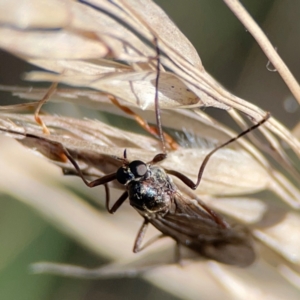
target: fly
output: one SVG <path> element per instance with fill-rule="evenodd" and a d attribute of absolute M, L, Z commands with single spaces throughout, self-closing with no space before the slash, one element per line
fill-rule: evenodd
<path fill-rule="evenodd" d="M 90 182 L 85 179 L 77 163 L 64 147 L 64 153 L 73 165 L 85 184 L 89 187 L 104 185 L 106 190 L 106 207 L 109 213 L 114 214 L 128 197 L 130 204 L 145 220 L 137 234 L 133 249 L 135 253 L 141 250 L 142 241 L 149 223 L 158 229 L 164 236 L 168 236 L 175 240 L 178 246 L 183 245 L 197 252 L 204 257 L 226 264 L 245 267 L 251 264 L 255 259 L 255 252 L 252 243 L 251 236 L 247 229 L 241 226 L 233 226 L 226 222 L 223 217 L 211 209 L 196 197 L 193 201 L 182 194 L 169 175 L 175 176 L 189 187 L 194 190 L 199 186 L 205 166 L 213 153 L 263 124 L 270 117 L 269 113 L 260 122 L 210 152 L 203 161 L 198 173 L 198 178 L 196 183 L 181 173 L 173 170 L 168 170 L 156 165 L 166 158 L 166 154 L 162 153 L 155 155 L 152 161 L 146 163 L 139 160 L 129 161 L 125 150 L 122 158 L 116 158 L 122 162 L 122 166 L 115 172 Z M 110 209 L 108 182 L 116 180 L 125 187 L 125 191 Z"/>
<path fill-rule="evenodd" d="M 166 158 L 166 153 L 157 154 L 150 162 L 144 162 L 139 160 L 129 161 L 125 150 L 122 158 L 114 157 L 123 164 L 116 172 L 109 174 L 90 182 L 86 180 L 76 161 L 65 147 L 60 143 L 38 136 L 0 128 L 0 130 L 10 133 L 46 141 L 59 149 L 62 155 L 65 155 L 72 164 L 83 181 L 89 187 L 104 185 L 106 192 L 106 207 L 109 213 L 114 214 L 128 198 L 131 206 L 145 219 L 139 230 L 132 250 L 137 253 L 143 249 L 142 242 L 149 223 L 155 227 L 165 236 L 170 237 L 176 241 L 178 247 L 182 245 L 198 253 L 202 256 L 226 264 L 245 267 L 251 264 L 255 259 L 255 253 L 252 242 L 251 235 L 245 227 L 230 224 L 220 215 L 211 209 L 196 197 L 192 199 L 185 196 L 175 184 L 170 175 L 175 176 L 190 188 L 194 190 L 199 186 L 205 167 L 213 153 L 263 124 L 271 116 L 267 114 L 259 123 L 244 131 L 236 137 L 217 147 L 206 156 L 200 167 L 196 183 L 181 173 L 160 167 L 156 165 Z M 125 191 L 114 204 L 111 208 L 108 183 L 116 180 L 125 187 Z"/>

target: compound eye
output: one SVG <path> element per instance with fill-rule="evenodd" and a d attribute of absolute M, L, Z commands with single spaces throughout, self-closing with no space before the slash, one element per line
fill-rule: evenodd
<path fill-rule="evenodd" d="M 124 185 L 128 182 L 128 181 L 134 179 L 131 177 L 133 176 L 128 173 L 128 169 L 124 169 L 123 167 L 120 167 L 117 172 L 116 174 L 116 178 L 118 182 Z"/>
<path fill-rule="evenodd" d="M 147 168 L 146 164 L 144 162 L 138 160 L 131 162 L 129 165 L 129 167 L 132 173 L 135 177 L 140 177 L 144 176 L 147 172 L 148 171 Z"/>

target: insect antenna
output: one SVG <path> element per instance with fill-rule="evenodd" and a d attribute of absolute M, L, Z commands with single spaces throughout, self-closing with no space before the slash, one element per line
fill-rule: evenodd
<path fill-rule="evenodd" d="M 162 144 L 162 150 L 165 155 L 166 153 L 166 144 L 164 134 L 162 129 L 162 125 L 161 118 L 159 102 L 158 95 L 159 80 L 160 74 L 160 50 L 158 45 L 158 41 L 157 37 L 154 37 L 154 41 L 156 52 L 157 60 L 156 69 L 157 73 L 155 81 L 155 112 L 156 122 L 158 129 L 158 134 Z"/>
<path fill-rule="evenodd" d="M 183 174 L 174 170 L 167 170 L 166 168 L 167 173 L 177 177 L 178 178 L 188 186 L 192 189 L 195 190 L 199 185 L 201 181 L 204 170 L 210 158 L 215 152 L 224 147 L 234 142 L 238 139 L 252 131 L 260 126 L 266 122 L 270 117 L 271 116 L 269 112 L 267 112 L 265 116 L 261 121 L 242 132 L 235 137 L 220 145 L 215 148 L 210 152 L 207 154 L 202 163 L 199 169 L 198 175 L 196 183 L 195 183 L 189 178 Z"/>

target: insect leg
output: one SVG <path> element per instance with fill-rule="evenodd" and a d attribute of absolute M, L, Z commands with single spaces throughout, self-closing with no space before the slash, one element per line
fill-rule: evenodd
<path fill-rule="evenodd" d="M 50 133 L 47 127 L 42 120 L 39 115 L 40 110 L 43 105 L 47 102 L 52 95 L 56 92 L 58 83 L 56 82 L 54 83 L 51 84 L 51 85 L 44 96 L 38 103 L 38 105 L 35 111 L 35 112 L 34 116 L 37 123 L 42 126 L 44 134 L 48 134 L 49 135 Z"/>
<path fill-rule="evenodd" d="M 262 125 L 264 123 L 270 118 L 270 113 L 268 112 L 262 120 L 256 124 L 242 132 L 235 137 L 222 144 L 214 149 L 209 153 L 206 156 L 201 165 L 198 174 L 197 181 L 195 184 L 193 181 L 183 174 L 174 170 L 166 170 L 167 173 L 177 177 L 178 178 L 184 183 L 192 189 L 195 190 L 199 185 L 205 168 L 211 156 L 218 150 L 230 144 L 238 139 L 243 136 Z"/>
<path fill-rule="evenodd" d="M 73 158 L 69 152 L 63 145 L 59 143 L 59 145 L 60 145 L 64 155 L 67 157 L 77 171 L 78 175 L 88 187 L 92 187 L 91 188 L 96 186 L 103 185 L 111 181 L 116 179 L 116 173 L 112 173 L 101 177 L 93 181 L 89 182 L 85 179 L 83 174 L 77 163 L 74 158 Z"/>
<path fill-rule="evenodd" d="M 128 193 L 126 190 L 115 203 L 112 207 L 113 208 L 109 208 L 109 189 L 107 184 L 105 184 L 106 196 L 106 208 L 109 213 L 114 214 L 118 209 L 124 202 L 128 197 Z"/>
<path fill-rule="evenodd" d="M 127 191 L 122 194 L 120 198 L 116 202 L 111 209 L 110 207 L 109 209 L 110 196 L 110 192 L 109 187 L 107 183 L 104 183 L 105 190 L 106 196 L 106 208 L 109 213 L 114 214 L 127 198 L 128 196 L 128 195 Z M 74 175 L 78 176 L 78 175 L 77 171 L 63 169 L 63 174 L 66 175 Z M 91 186 L 93 182 L 90 182 L 88 186 L 90 187 L 94 187 L 92 186 Z M 97 186 L 97 183 L 96 185 L 93 186 Z"/>
<path fill-rule="evenodd" d="M 152 238 L 148 241 L 142 246 L 141 246 L 143 238 L 144 238 L 146 231 L 148 227 L 149 221 L 146 219 L 144 219 L 144 221 L 141 227 L 138 232 L 134 245 L 133 252 L 135 253 L 139 252 L 143 250 L 158 240 L 165 237 L 169 237 L 164 234 L 160 234 Z"/>
<path fill-rule="evenodd" d="M 137 236 L 134 243 L 133 252 L 136 253 L 140 251 L 141 251 L 142 248 L 140 247 L 143 239 L 145 235 L 146 231 L 148 227 L 149 221 L 146 219 L 144 219 L 144 221 L 141 227 L 138 232 Z"/>
<path fill-rule="evenodd" d="M 103 185 L 104 185 L 106 194 L 106 208 L 108 212 L 112 214 L 116 212 L 117 210 L 123 203 L 127 198 L 128 197 L 128 193 L 126 190 L 121 196 L 116 202 L 110 210 L 109 206 L 110 196 L 108 184 L 107 183 L 111 181 L 116 179 L 116 173 L 112 173 L 104 176 L 93 181 L 89 182 L 85 179 L 83 174 L 77 163 L 70 154 L 66 148 L 62 146 L 65 154 L 69 160 L 73 165 L 78 173 L 78 174 L 86 185 L 91 188 L 96 186 Z"/>
<path fill-rule="evenodd" d="M 137 253 L 143 250 L 158 240 L 165 237 L 169 237 L 163 234 L 160 234 L 152 238 L 148 241 L 142 246 L 141 246 L 143 238 L 144 238 L 146 231 L 148 227 L 149 221 L 146 219 L 145 219 L 137 235 L 134 245 L 133 252 L 136 253 Z M 179 263 L 180 265 L 181 258 L 180 247 L 180 243 L 176 241 L 175 250 L 175 255 L 174 257 L 175 263 Z"/>
<path fill-rule="evenodd" d="M 55 149 L 61 151 L 59 155 L 61 160 L 65 162 L 69 160 L 75 169 L 77 173 L 64 170 L 62 171 L 66 174 L 78 175 L 88 187 L 93 187 L 101 185 L 105 185 L 106 197 L 106 204 L 108 209 L 109 200 L 109 189 L 107 183 L 116 179 L 116 173 L 112 173 L 104 176 L 93 181 L 89 182 L 86 180 L 79 166 L 75 160 L 69 152 L 61 143 L 57 142 L 41 137 L 32 134 L 24 133 L 19 132 L 14 130 L 4 129 L 0 127 L 0 130 L 8 133 L 20 135 L 29 138 L 33 138 L 39 140 L 44 141 L 52 145 Z M 121 205 L 127 197 L 124 199 L 121 197 L 125 197 L 124 193 L 116 203 L 115 203 L 111 210 L 107 209 L 111 213 L 115 212 Z M 121 199 L 123 199 L 122 203 Z"/>

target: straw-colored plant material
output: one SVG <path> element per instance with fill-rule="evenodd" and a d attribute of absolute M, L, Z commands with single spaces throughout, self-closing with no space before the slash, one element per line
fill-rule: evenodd
<path fill-rule="evenodd" d="M 260 190 L 271 189 L 285 201 L 290 202 L 293 196 L 293 205 L 297 207 L 299 191 L 294 187 L 294 195 L 286 195 L 287 179 L 278 181 L 275 171 L 270 165 L 266 168 L 246 150 L 236 146 L 231 149 L 222 149 L 213 156 L 205 171 L 203 181 L 196 193 L 212 207 L 234 219 L 236 222 L 251 225 L 254 234 L 261 242 L 285 257 L 270 264 L 275 266 L 280 265 L 298 264 L 300 249 L 296 238 L 299 234 L 300 216 L 290 208 L 290 212 L 277 209 L 275 204 L 270 206 L 258 199 L 246 197 L 217 198 L 217 194 L 235 194 L 252 193 Z M 53 189 L 55 179 L 46 177 L 47 185 L 35 179 L 35 194 L 40 192 L 45 196 L 32 194 L 32 190 L 26 191 L 26 187 L 34 185 L 26 175 L 28 167 L 24 166 L 23 158 L 13 162 L 19 166 L 12 175 L 7 171 L 13 163 L 8 159 L 3 160 L 1 169 L 7 174 L 3 173 L 2 190 L 13 194 L 35 208 L 58 227 L 94 251 L 113 259 L 118 258 L 118 267 L 93 271 L 93 276 L 101 277 L 126 275 L 155 266 L 163 261 L 170 262 L 171 253 L 158 252 L 165 243 L 156 243 L 155 252 L 160 257 L 148 257 L 153 248 L 143 260 L 131 258 L 131 249 L 138 222 L 142 221 L 135 214 L 133 209 L 126 207 L 117 214 L 121 219 L 97 211 L 64 190 Z M 30 115 L 2 114 L 0 122 L 2 128 L 28 133 L 43 137 L 44 141 L 20 135 L 12 135 L 23 144 L 42 154 L 65 170 L 73 170 L 71 163 L 64 163 L 59 160 L 59 152 L 53 141 L 62 143 L 77 160 L 84 173 L 91 178 L 115 171 L 119 164 L 110 155 L 121 156 L 125 147 L 130 160 L 137 159 L 148 161 L 159 151 L 160 143 L 153 138 L 128 132 L 109 126 L 98 121 L 72 119 L 54 116 L 46 116 L 42 118 L 52 133 L 48 136 L 43 135 L 41 129 Z M 156 271 L 146 272 L 153 282 L 161 282 L 164 272 L 176 282 L 178 276 L 182 273 L 186 276 L 200 276 L 208 268 L 213 277 L 220 272 L 216 279 L 235 280 L 235 284 L 248 286 L 249 270 L 269 269 L 261 260 L 270 258 L 258 251 L 259 260 L 254 266 L 244 271 L 245 282 L 239 277 L 239 284 L 234 274 L 238 271 L 225 266 L 207 263 L 206 267 L 201 263 L 197 269 L 189 264 L 182 269 L 177 267 L 161 267 Z M 194 178 L 200 163 L 210 148 L 199 149 L 186 147 L 169 153 L 168 159 L 162 163 L 163 167 L 176 169 Z M 95 192 L 96 201 L 104 203 L 104 196 L 100 187 Z M 79 275 L 83 272 L 68 266 L 66 274 Z M 42 172 L 37 173 L 38 178 L 43 178 Z M 99 228 L 105 228 L 105 232 L 99 233 Z M 18 182 L 18 190 L 14 189 L 15 182 Z M 136 221 L 128 224 L 128 218 Z M 54 264 L 46 269 L 55 269 Z M 120 250 L 119 243 L 125 246 Z M 168 240 L 169 249 L 173 249 Z M 39 271 L 44 265 L 38 265 Z M 194 285 L 193 292 L 198 289 Z M 26 165 L 31 164 L 26 159 Z M 113 187 L 120 188 L 120 184 Z M 279 276 L 276 280 L 282 280 Z"/>
<path fill-rule="evenodd" d="M 59 6 L 62 12 L 58 14 L 58 19 L 52 17 L 53 9 L 48 9 L 49 3 L 44 1 L 45 8 L 40 10 L 40 1 L 27 1 L 27 5 L 18 6 L 12 1 L 3 3 L 1 24 L 0 31 L 0 47 L 39 67 L 55 73 L 43 72 L 30 72 L 25 79 L 35 81 L 55 81 L 71 85 L 88 87 L 108 93 L 143 109 L 153 109 L 156 72 L 156 51 L 154 46 L 160 47 L 162 66 L 171 71 L 161 71 L 159 86 L 159 95 L 161 108 L 213 106 L 224 109 L 234 108 L 244 113 L 255 122 L 259 122 L 266 114 L 260 108 L 229 93 L 216 82 L 205 70 L 197 53 L 192 45 L 158 6 L 149 0 L 131 1 L 90 1 L 82 3 L 71 1 L 63 1 Z M 267 128 L 263 134 L 272 141 L 272 133 L 276 135 L 289 144 L 296 153 L 300 156 L 300 144 L 285 127 L 278 123 L 275 119 L 271 118 L 267 124 Z M 106 57 L 127 61 L 126 65 L 116 64 Z M 18 8 L 23 17 L 16 19 L 12 16 L 18 15 Z M 39 9 L 31 9 L 37 5 Z"/>
<path fill-rule="evenodd" d="M 300 293 L 289 282 L 297 285 L 300 260 L 300 216 L 296 209 L 300 207 L 299 175 L 279 141 L 284 140 L 299 156 L 300 142 L 294 135 L 274 118 L 270 118 L 260 129 L 267 141 L 251 143 L 243 139 L 234 144 L 215 153 L 207 165 L 202 182 L 195 193 L 212 207 L 235 221 L 248 226 L 257 242 L 258 258 L 254 265 L 246 269 L 239 269 L 200 259 L 190 261 L 182 268 L 176 265 L 166 265 L 162 262 L 172 262 L 172 240 L 160 241 L 143 254 L 132 254 L 131 249 L 141 218 L 126 203 L 114 217 L 94 208 L 58 183 L 59 173 L 47 163 L 26 153 L 21 155 L 21 149 L 2 136 L 0 155 L 6 159 L 0 160 L 0 190 L 12 195 L 31 206 L 58 228 L 93 251 L 117 262 L 113 265 L 95 271 L 91 276 L 128 275 L 142 269 L 144 278 L 179 297 L 187 299 L 212 298 L 297 299 Z M 74 1 L 27 1 L 19 5 L 12 1 L 0 1 L 0 47 L 49 72 L 34 71 L 26 75 L 27 80 L 65 83 L 73 87 L 69 89 L 58 88 L 50 100 L 79 104 L 115 114 L 123 114 L 110 101 L 108 95 L 113 95 L 124 105 L 130 107 L 148 120 L 154 120 L 153 114 L 157 58 L 157 47 L 159 48 L 161 65 L 158 94 L 161 108 L 165 109 L 162 114 L 163 124 L 178 132 L 179 149 L 168 153 L 168 157 L 160 166 L 181 172 L 194 180 L 203 159 L 214 146 L 227 140 L 237 134 L 201 112 L 184 109 L 211 106 L 228 110 L 230 114 L 242 127 L 246 126 L 238 112 L 244 113 L 254 124 L 267 115 L 263 110 L 227 92 L 204 70 L 200 58 L 191 44 L 158 6 L 149 0 L 133 1 L 90 1 L 81 3 Z M 66 147 L 90 179 L 115 171 L 119 165 L 112 155 L 121 157 L 126 147 L 130 160 L 137 159 L 149 162 L 161 149 L 161 143 L 154 138 L 122 130 L 94 120 L 82 120 L 57 116 L 41 116 L 50 131 L 50 135 L 44 135 L 32 116 L 16 113 L 23 108 L 29 108 L 28 104 L 2 108 L 0 128 L 17 131 L 21 134 L 8 134 L 64 170 L 74 171 L 73 165 L 61 159 L 57 142 Z M 10 90 L 20 97 L 33 100 L 42 100 L 46 90 L 1 86 L 1 90 Z M 272 164 L 261 151 L 266 145 L 285 173 Z M 266 201 L 248 194 L 269 190 L 274 200 Z M 62 266 L 68 275 L 87 274 L 85 269 Z M 86 188 L 79 178 L 68 177 L 63 182 L 75 182 L 74 187 L 86 192 Z M 91 191 L 96 202 L 105 203 L 101 187 Z M 40 265 L 35 268 L 53 268 L 55 273 L 56 265 Z M 29 133 L 42 138 L 24 137 L 21 133 Z M 111 184 L 116 189 L 124 188 L 117 184 Z M 188 195 L 185 186 L 179 188 Z M 208 143 L 203 147 L 203 139 Z M 296 182 L 289 181 L 292 176 Z"/>

